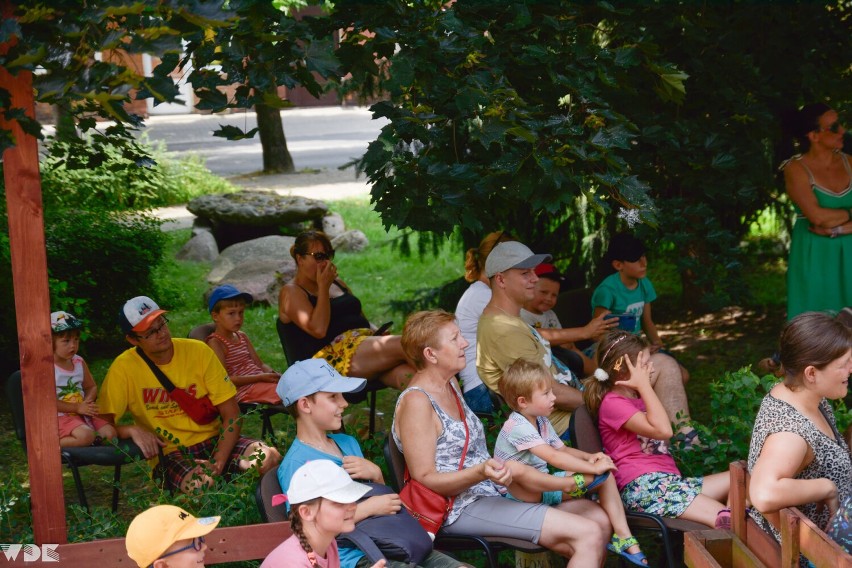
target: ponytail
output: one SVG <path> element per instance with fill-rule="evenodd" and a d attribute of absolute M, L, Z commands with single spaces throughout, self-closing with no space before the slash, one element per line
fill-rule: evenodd
<path fill-rule="evenodd" d="M 613 389 L 616 382 L 623 379 L 629 371 L 624 361 L 624 357 L 629 357 L 634 363 L 639 353 L 647 347 L 647 342 L 639 336 L 622 330 L 615 330 L 608 332 L 599 343 L 595 354 L 596 368 L 594 375 L 587 378 L 583 381 L 584 387 L 583 395 L 584 403 L 594 417 L 597 417 L 601 403 L 605 395 Z"/>

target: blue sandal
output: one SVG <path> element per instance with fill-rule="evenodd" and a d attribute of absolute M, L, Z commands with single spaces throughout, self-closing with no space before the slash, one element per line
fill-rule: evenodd
<path fill-rule="evenodd" d="M 638 542 L 634 536 L 630 536 L 625 538 L 618 537 L 617 535 L 613 534 L 611 541 L 607 546 L 608 550 L 623 557 L 633 564 L 640 566 L 647 567 L 648 563 L 646 557 L 643 552 L 628 553 L 627 549 L 633 546 L 638 546 Z"/>
<path fill-rule="evenodd" d="M 596 475 L 592 481 L 588 484 L 586 484 L 584 474 L 576 473 L 572 476 L 576 484 L 576 489 L 567 494 L 572 498 L 582 498 L 591 490 L 601 485 L 609 476 L 609 471 L 601 474 Z"/>

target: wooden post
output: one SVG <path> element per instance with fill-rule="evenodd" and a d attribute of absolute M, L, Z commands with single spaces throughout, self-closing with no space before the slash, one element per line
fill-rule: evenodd
<path fill-rule="evenodd" d="M 17 146 L 4 152 L 3 159 L 10 241 L 12 271 L 23 388 L 34 535 L 36 544 L 67 543 L 67 532 L 59 445 L 51 334 L 49 323 L 50 304 L 48 285 L 42 199 L 36 138 L 24 133 L 17 121 L 6 122 L 0 115 L 0 127 L 12 130 Z M 28 116 L 34 117 L 34 99 L 31 73 L 22 71 L 15 77 L 4 68 L 0 68 L 0 86 L 10 93 L 13 108 L 23 108 Z M 11 3 L 0 0 L 3 19 L 13 16 Z M 11 45 L 0 43 L 0 53 L 5 53 Z"/>

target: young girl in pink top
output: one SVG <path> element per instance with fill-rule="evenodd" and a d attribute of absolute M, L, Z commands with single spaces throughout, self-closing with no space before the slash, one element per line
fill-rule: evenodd
<path fill-rule="evenodd" d="M 650 374 L 653 368 L 647 343 L 640 337 L 628 332 L 617 330 L 607 334 L 598 347 L 596 354 L 597 366 L 594 375 L 585 380 L 584 401 L 592 415 L 597 416 L 603 446 L 617 467 L 613 472 L 626 509 L 699 522 L 715 528 L 730 528 L 730 511 L 725 504 L 729 488 L 728 472 L 693 478 L 683 477 L 668 450 L 673 431 L 667 414 L 650 384 Z"/>

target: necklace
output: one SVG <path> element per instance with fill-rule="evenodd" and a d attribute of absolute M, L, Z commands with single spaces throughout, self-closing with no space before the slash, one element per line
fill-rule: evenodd
<path fill-rule="evenodd" d="M 301 443 L 321 452 L 326 454 L 338 456 L 342 456 L 342 453 L 337 445 L 334 441 L 327 437 L 325 438 L 330 444 L 330 446 L 324 447 L 308 442 L 303 439 L 298 439 Z"/>

